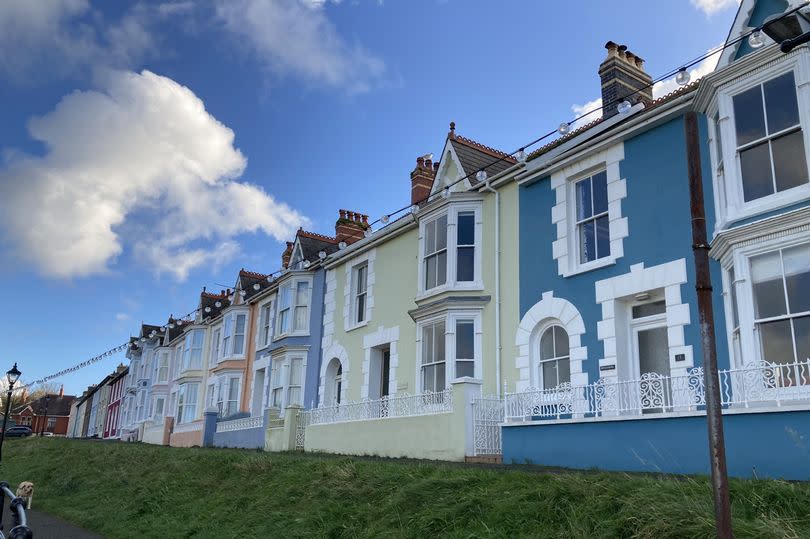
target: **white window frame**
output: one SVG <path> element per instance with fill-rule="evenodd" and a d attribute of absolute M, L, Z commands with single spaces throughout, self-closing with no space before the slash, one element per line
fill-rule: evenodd
<path fill-rule="evenodd" d="M 593 210 L 593 177 L 603 172 L 607 178 L 607 172 L 605 168 L 599 168 L 570 181 L 573 206 L 572 218 L 573 226 L 571 231 L 574 249 L 571 255 L 576 257 L 576 263 L 580 269 L 585 269 L 589 267 L 598 265 L 601 260 L 605 258 L 611 258 L 610 253 L 600 257 L 598 251 L 598 241 L 596 235 L 596 222 L 603 217 L 607 217 L 609 222 L 609 207 L 602 212 L 596 214 Z M 580 226 L 588 222 L 594 222 L 594 240 L 596 244 L 594 248 L 597 258 L 584 262 L 581 261 L 581 251 L 582 247 L 581 243 Z M 577 185 L 586 181 L 590 182 L 591 190 L 591 209 L 593 213 L 584 219 L 580 220 L 577 216 L 576 210 L 578 206 L 577 193 Z M 610 228 L 608 228 L 608 235 L 610 234 Z M 605 188 L 607 191 L 607 181 Z M 608 247 L 610 242 L 608 237 Z"/>
<path fill-rule="evenodd" d="M 482 256 L 483 248 L 483 201 L 455 201 L 420 218 L 419 229 L 418 290 L 417 301 L 449 290 L 483 290 Z M 429 289 L 425 288 L 425 264 L 426 230 L 427 225 L 447 215 L 447 262 L 446 266 L 447 276 L 445 284 Z M 474 213 L 474 233 L 475 243 L 474 266 L 473 271 L 474 277 L 472 281 L 457 281 L 458 249 L 457 234 L 458 216 L 463 213 Z"/>
<path fill-rule="evenodd" d="M 258 311 L 259 314 L 257 322 L 257 350 L 268 346 L 272 343 L 273 335 L 273 320 L 275 312 L 275 303 L 273 299 L 269 299 L 259 304 Z"/>
<path fill-rule="evenodd" d="M 627 195 L 627 182 L 621 175 L 620 165 L 624 158 L 624 143 L 618 143 L 604 150 L 579 158 L 574 162 L 553 172 L 550 178 L 550 186 L 555 193 L 556 202 L 551 211 L 551 220 L 556 226 L 556 239 L 552 244 L 552 255 L 558 264 L 558 274 L 564 278 L 611 265 L 624 256 L 623 240 L 629 235 L 628 218 L 622 215 L 622 201 Z M 609 229 L 610 255 L 585 263 L 580 263 L 576 210 L 576 183 L 601 171 L 606 171 Z"/>
<path fill-rule="evenodd" d="M 201 370 L 203 362 L 203 355 L 205 339 L 205 329 L 201 328 L 195 328 L 187 331 L 184 336 L 183 349 L 183 353 L 181 361 L 181 372 L 191 370 Z M 194 338 L 197 334 L 201 335 L 198 348 L 194 344 Z M 198 364 L 192 364 L 192 360 L 197 350 L 198 350 Z"/>
<path fill-rule="evenodd" d="M 170 351 L 166 350 L 161 350 L 158 355 L 157 359 L 155 363 L 155 383 L 158 384 L 168 383 L 169 379 L 170 355 Z M 165 371 L 165 376 L 161 377 L 161 371 Z M 162 363 L 165 358 L 165 365 Z"/>
<path fill-rule="evenodd" d="M 199 403 L 199 399 L 200 395 L 199 391 L 200 387 L 200 382 L 185 382 L 187 383 L 180 384 L 177 393 L 177 414 L 176 418 L 178 424 L 194 422 L 197 418 L 197 410 Z M 194 402 L 190 404 L 186 402 L 188 390 L 190 386 L 196 386 L 196 392 Z M 192 416 L 189 420 L 186 413 L 184 413 L 188 408 L 192 408 Z"/>
<path fill-rule="evenodd" d="M 309 276 L 298 277 L 292 278 L 279 285 L 275 311 L 276 323 L 274 323 L 274 333 L 273 340 L 279 339 L 290 336 L 307 336 L 310 332 L 310 321 L 313 298 L 313 278 Z M 283 288 L 289 288 L 291 296 L 290 301 L 290 306 L 285 310 L 289 310 L 289 330 L 284 333 L 281 322 L 281 298 Z M 308 283 L 308 297 L 306 305 L 299 305 L 297 302 L 297 291 L 299 283 Z M 305 320 L 306 324 L 306 328 L 295 330 L 295 316 L 297 308 L 306 308 L 306 313 Z"/>
<path fill-rule="evenodd" d="M 422 342 L 424 328 L 437 322 L 444 321 L 445 325 L 445 389 L 449 389 L 454 381 L 459 380 L 456 376 L 456 323 L 460 321 L 472 321 L 474 332 L 474 379 L 483 379 L 482 310 L 474 309 L 468 310 L 453 310 L 421 320 L 417 323 L 417 366 L 415 376 L 415 387 L 418 393 L 424 393 L 422 374 L 423 359 Z M 467 357 L 461 360 L 468 361 Z"/>
<path fill-rule="evenodd" d="M 212 333 L 212 347 L 211 347 L 213 358 L 212 364 L 215 364 L 221 361 L 222 356 L 221 352 L 222 342 L 222 326 L 221 324 L 213 328 Z"/>
<path fill-rule="evenodd" d="M 230 311 L 224 315 L 222 328 L 221 351 L 218 362 L 229 360 L 245 358 L 247 346 L 247 330 L 249 322 L 249 314 L 248 309 L 241 309 Z M 243 341 L 241 354 L 234 351 L 236 340 L 237 320 L 239 316 L 243 316 L 245 321 L 243 327 Z"/>
<path fill-rule="evenodd" d="M 271 377 L 269 382 L 267 399 L 268 407 L 280 409 L 282 415 L 285 408 L 292 404 L 303 406 L 306 387 L 307 371 L 307 351 L 302 349 L 290 349 L 281 354 L 272 356 L 270 362 Z M 299 361 L 301 368 L 301 384 L 292 384 L 292 365 L 293 361 Z M 290 402 L 291 392 L 293 388 L 298 388 L 300 392 L 300 402 Z M 273 396 L 274 391 L 280 391 L 280 402 L 275 404 Z"/>
<path fill-rule="evenodd" d="M 214 400 L 213 404 L 218 410 L 219 416 L 226 417 L 239 413 L 240 404 L 242 395 L 242 377 L 241 373 L 227 373 L 217 377 L 214 387 Z M 233 399 L 230 392 L 232 380 L 236 380 L 236 395 Z M 234 410 L 231 414 L 226 413 L 228 405 L 233 402 L 235 405 Z"/>
<path fill-rule="evenodd" d="M 741 358 L 741 363 L 736 367 L 743 367 L 756 364 L 762 360 L 760 336 L 755 321 L 754 300 L 751 276 L 751 266 L 750 259 L 756 256 L 773 252 L 779 250 L 810 243 L 810 233 L 804 231 L 771 239 L 767 241 L 758 242 L 754 245 L 737 247 L 733 251 L 730 263 L 724 267 L 724 286 L 729 286 L 728 278 L 728 268 L 733 264 L 735 275 L 738 308 Z M 731 311 L 731 295 L 728 288 L 724 288 L 725 310 L 728 316 Z M 729 351 L 734 344 L 731 323 L 727 323 L 726 326 Z"/>
<path fill-rule="evenodd" d="M 166 395 L 156 395 L 153 402 L 153 407 L 152 420 L 162 420 L 166 411 Z M 163 403 L 159 412 L 157 404 L 159 400 Z"/>
<path fill-rule="evenodd" d="M 713 182 L 717 220 L 716 229 L 723 229 L 727 223 L 737 221 L 810 199 L 810 183 L 746 202 L 743 197 L 742 176 L 737 141 L 732 97 L 793 70 L 797 92 L 800 126 L 802 131 L 808 170 L 810 172 L 810 56 L 805 50 L 791 55 L 786 55 L 752 72 L 736 78 L 718 89 L 716 98 L 706 113 L 712 138 L 709 147 L 714 173 Z M 715 141 L 719 132 L 723 161 L 720 163 Z M 713 118 L 718 115 L 719 130 Z"/>

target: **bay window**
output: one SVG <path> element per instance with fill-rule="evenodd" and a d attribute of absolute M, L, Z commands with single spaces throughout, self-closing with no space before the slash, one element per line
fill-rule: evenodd
<path fill-rule="evenodd" d="M 200 329 L 195 329 L 186 333 L 183 347 L 182 366 L 182 370 L 193 370 L 200 369 L 202 365 L 202 351 L 204 334 L 204 330 Z"/>
<path fill-rule="evenodd" d="M 223 322 L 222 339 L 222 353 L 221 358 L 226 359 L 232 357 L 240 357 L 244 355 L 245 351 L 245 335 L 247 314 L 237 312 L 233 312 L 226 315 Z"/>
<path fill-rule="evenodd" d="M 160 353 L 156 363 L 156 383 L 164 383 L 168 381 L 169 369 L 169 353 L 164 351 Z"/>
<path fill-rule="evenodd" d="M 480 251 L 482 234 L 481 213 L 481 203 L 453 204 L 442 213 L 425 217 L 420 225 L 420 292 L 428 293 L 434 290 L 441 290 L 446 287 L 467 289 L 481 287 Z"/>
<path fill-rule="evenodd" d="M 177 396 L 177 417 L 178 423 L 185 423 L 193 421 L 196 417 L 197 398 L 198 398 L 199 383 L 187 383 L 181 384 Z"/>
<path fill-rule="evenodd" d="M 221 417 L 228 417 L 236 414 L 239 410 L 239 400 L 241 384 L 241 376 L 230 376 L 221 378 L 218 380 L 216 392 L 216 406 Z"/>
<path fill-rule="evenodd" d="M 445 320 L 435 322 L 425 325 L 422 329 L 422 359 L 421 366 L 422 392 L 428 391 L 433 392 L 443 391 L 446 387 L 445 368 L 446 361 L 445 354 L 446 349 L 445 344 Z"/>
<path fill-rule="evenodd" d="M 310 279 L 296 279 L 279 286 L 278 299 L 276 333 L 276 337 L 290 334 L 301 334 L 309 331 L 309 313 L 311 290 Z"/>
<path fill-rule="evenodd" d="M 305 381 L 305 372 L 306 366 L 305 355 L 301 352 L 296 351 L 280 355 L 271 359 L 269 391 L 269 407 L 281 410 L 292 404 L 303 405 L 303 396 Z"/>
<path fill-rule="evenodd" d="M 457 320 L 455 326 L 455 339 L 456 343 L 455 352 L 455 378 L 468 377 L 475 377 L 475 339 L 474 320 Z"/>
<path fill-rule="evenodd" d="M 480 327 L 480 311 L 452 311 L 442 316 L 418 324 L 421 342 L 419 350 L 420 354 L 419 387 L 422 392 L 435 392 L 444 391 L 453 380 L 464 377 L 477 378 L 481 377 L 480 352 L 481 348 Z"/>

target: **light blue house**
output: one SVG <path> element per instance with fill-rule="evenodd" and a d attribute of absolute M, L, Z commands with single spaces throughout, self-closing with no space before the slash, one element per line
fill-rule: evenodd
<path fill-rule="evenodd" d="M 545 465 L 616 470 L 708 473 L 709 467 L 700 331 L 698 322 L 685 116 L 696 112 L 699 136 L 693 148 L 699 152 L 706 220 L 711 241 L 714 324 L 730 474 L 810 479 L 810 277 L 810 185 L 807 172 L 810 112 L 810 52 L 805 45 L 786 55 L 762 33 L 763 47 L 751 48 L 747 39 L 724 51 L 715 73 L 654 101 L 642 61 L 624 47 L 608 42 L 608 56 L 599 68 L 605 109 L 601 118 L 532 153 L 520 177 L 520 328 L 515 339 L 522 353 L 515 362 L 521 373 L 516 392 L 507 396 L 503 443 L 503 462 L 532 462 Z M 789 8 L 788 2 L 743 0 L 729 37 L 729 43 Z"/>

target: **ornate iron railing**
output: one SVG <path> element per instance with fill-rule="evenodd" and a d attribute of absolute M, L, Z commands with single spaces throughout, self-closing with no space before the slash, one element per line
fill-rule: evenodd
<path fill-rule="evenodd" d="M 216 433 L 237 431 L 263 427 L 263 416 L 255 416 L 253 417 L 246 417 L 225 421 L 217 422 Z"/>
<path fill-rule="evenodd" d="M 505 420 L 513 421 L 563 419 L 642 414 L 700 411 L 705 409 L 704 373 L 702 367 L 691 368 L 684 376 L 666 376 L 655 373 L 646 373 L 637 379 L 625 380 L 600 379 L 594 383 L 578 387 L 565 383 L 553 389 L 530 388 L 521 392 L 507 394 L 505 398 Z M 721 402 L 724 407 L 770 407 L 810 400 L 810 359 L 799 362 L 784 364 L 761 362 L 740 368 L 718 371 L 721 393 Z"/>
<path fill-rule="evenodd" d="M 5 481 L 0 481 L 0 491 L 2 491 L 2 495 L 0 495 L 0 539 L 4 539 L 7 537 L 10 539 L 29 539 L 33 538 L 33 534 L 27 523 L 27 516 L 25 506 L 25 500 L 11 491 L 9 484 Z M 10 501 L 9 505 L 13 519 L 13 525 L 6 536 L 3 530 L 3 510 L 5 504 L 1 497 L 7 497 Z"/>
<path fill-rule="evenodd" d="M 438 392 L 427 392 L 415 395 L 406 394 L 383 397 L 382 399 L 343 403 L 334 406 L 315 408 L 304 413 L 310 416 L 306 419 L 310 425 L 389 418 L 432 415 L 452 412 L 453 407 L 452 396 L 452 389 Z"/>
<path fill-rule="evenodd" d="M 471 404 L 473 421 L 473 442 L 475 455 L 498 455 L 502 454 L 501 425 L 504 421 L 504 401 L 496 396 L 484 396 L 473 399 Z"/>

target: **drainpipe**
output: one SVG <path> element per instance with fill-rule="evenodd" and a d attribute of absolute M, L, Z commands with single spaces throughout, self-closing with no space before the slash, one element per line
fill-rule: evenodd
<path fill-rule="evenodd" d="M 494 193 L 495 197 L 495 302 L 495 318 L 496 330 L 495 334 L 496 348 L 496 393 L 499 398 L 501 397 L 501 326 L 500 321 L 501 307 L 500 284 L 500 195 L 498 190 L 492 188 L 489 179 L 487 179 L 484 190 Z"/>
<path fill-rule="evenodd" d="M 689 185 L 694 260 L 696 273 L 696 288 L 702 351 L 704 359 L 704 381 L 712 484 L 713 488 L 717 537 L 724 539 L 733 537 L 731 523 L 730 503 L 722 418 L 722 412 L 717 364 L 711 278 L 709 268 L 708 244 L 703 191 L 698 127 L 696 113 L 688 112 L 685 116 L 685 132 Z"/>

